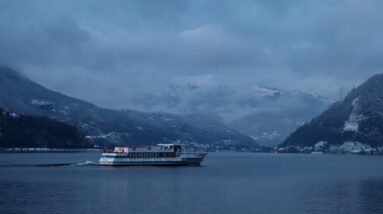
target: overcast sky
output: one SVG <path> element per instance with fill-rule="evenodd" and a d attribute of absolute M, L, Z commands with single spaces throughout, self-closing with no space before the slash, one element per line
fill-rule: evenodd
<path fill-rule="evenodd" d="M 0 0 L 0 64 L 11 65 L 24 72 L 27 76 L 49 88 L 105 106 L 117 108 L 128 106 L 129 99 L 144 91 L 158 91 L 171 80 L 184 77 L 199 78 L 207 76 L 234 86 L 255 83 L 278 88 L 305 90 L 332 97 L 338 96 L 339 87 L 349 87 L 359 84 L 370 76 L 383 71 L 383 1 L 375 0 L 257 0 L 253 1 L 213 0 L 176 0 L 172 1 L 148 0 L 131 1 L 127 0 L 64 0 L 60 1 L 48 0 L 25 1 L 21 0 Z"/>

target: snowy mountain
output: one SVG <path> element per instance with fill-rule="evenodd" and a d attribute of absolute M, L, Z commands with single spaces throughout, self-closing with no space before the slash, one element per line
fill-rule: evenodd
<path fill-rule="evenodd" d="M 325 143 L 326 149 L 330 149 L 330 147 L 334 150 L 344 149 L 357 152 L 379 147 L 383 147 L 383 73 L 372 77 L 363 84 L 349 93 L 343 101 L 335 103 L 327 110 L 322 114 L 308 123 L 298 129 L 285 140 L 281 147 L 296 146 L 301 147 L 312 146 L 320 142 Z"/>
<path fill-rule="evenodd" d="M 202 144 L 209 144 L 213 143 L 217 144 L 230 142 L 233 146 L 238 145 L 257 146 L 253 139 L 230 128 L 217 121 L 206 116 L 196 115 L 176 115 L 164 113 L 146 113 L 130 110 L 119 111 L 101 108 L 93 104 L 58 93 L 45 88 L 37 84 L 8 67 L 0 67 L 0 107 L 10 110 L 19 114 L 48 117 L 63 122 L 76 126 L 83 132 L 87 134 L 87 138 L 101 143 L 105 142 L 119 144 L 152 144 L 164 142 L 182 142 L 189 143 L 196 142 Z"/>
<path fill-rule="evenodd" d="M 295 90 L 283 90 L 275 88 L 263 86 L 256 84 L 236 86 L 215 80 L 210 76 L 202 78 L 185 78 L 173 80 L 168 83 L 168 87 L 155 93 L 147 93 L 136 97 L 130 107 L 135 109 L 139 109 L 145 111 L 161 111 L 179 114 L 204 114 L 214 118 L 241 132 L 250 136 L 260 144 L 272 146 L 279 144 L 293 131 L 301 125 L 309 121 L 320 113 L 329 105 L 330 101 L 317 95 Z"/>

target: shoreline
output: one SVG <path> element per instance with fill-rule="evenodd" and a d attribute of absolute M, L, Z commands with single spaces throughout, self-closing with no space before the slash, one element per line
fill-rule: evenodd
<path fill-rule="evenodd" d="M 65 153 L 84 152 L 97 152 L 101 151 L 100 149 L 88 148 L 87 150 L 86 148 L 82 149 L 78 149 L 56 148 L 0 148 L 0 153 Z"/>

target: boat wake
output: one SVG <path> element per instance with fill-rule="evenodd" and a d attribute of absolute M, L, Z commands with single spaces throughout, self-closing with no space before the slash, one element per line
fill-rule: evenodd
<path fill-rule="evenodd" d="M 87 161 L 79 163 L 76 163 L 69 166 L 92 166 L 99 165 L 99 164 L 92 161 L 88 161 L 87 159 Z"/>

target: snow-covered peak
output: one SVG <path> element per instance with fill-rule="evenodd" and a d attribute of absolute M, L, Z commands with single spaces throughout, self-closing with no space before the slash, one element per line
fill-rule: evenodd
<path fill-rule="evenodd" d="M 250 91 L 251 95 L 262 97 L 271 97 L 281 95 L 282 91 L 281 90 L 265 87 L 260 86 L 260 85 L 255 84 L 251 86 L 250 87 Z"/>

